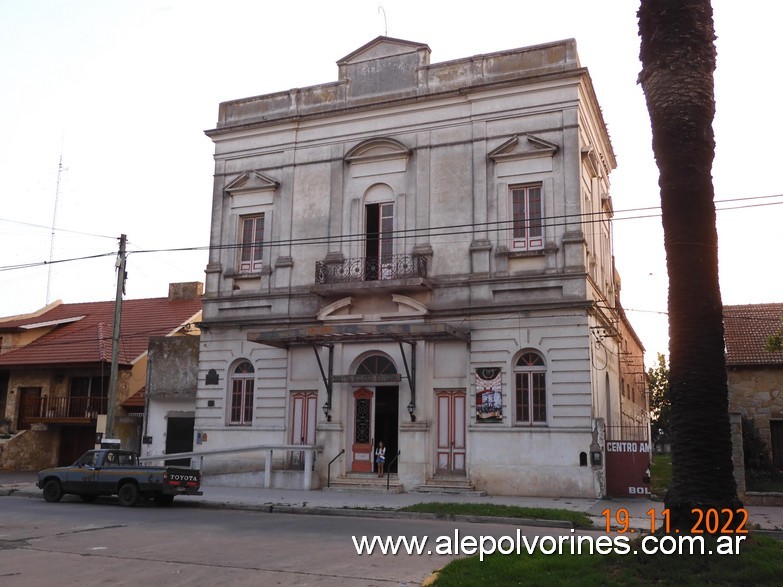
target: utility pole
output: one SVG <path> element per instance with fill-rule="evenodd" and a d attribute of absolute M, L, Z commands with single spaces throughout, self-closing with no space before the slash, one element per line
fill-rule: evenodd
<path fill-rule="evenodd" d="M 126 235 L 122 234 L 120 238 L 119 251 L 116 263 L 117 273 L 117 283 L 114 318 L 112 346 L 112 357 L 109 387 L 106 424 L 104 438 L 114 439 L 114 428 L 115 410 L 117 398 L 118 366 L 120 329 L 122 309 L 122 300 L 126 277 Z"/>

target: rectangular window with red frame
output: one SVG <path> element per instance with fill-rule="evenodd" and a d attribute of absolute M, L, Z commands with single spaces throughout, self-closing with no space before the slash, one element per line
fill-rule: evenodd
<path fill-rule="evenodd" d="M 250 273 L 259 272 L 262 268 L 262 255 L 264 236 L 264 222 L 265 218 L 264 213 L 256 216 L 244 217 L 241 220 L 241 257 L 239 270 L 243 273 Z"/>
<path fill-rule="evenodd" d="M 517 251 L 539 250 L 544 248 L 543 229 L 543 210 L 542 189 L 540 185 L 533 186 L 519 186 L 511 188 L 511 205 L 512 227 L 511 249 Z"/>
<path fill-rule="evenodd" d="M 254 383 L 252 379 L 234 379 L 232 382 L 232 392 L 231 407 L 230 424 L 241 425 L 252 425 L 253 403 L 253 393 Z"/>

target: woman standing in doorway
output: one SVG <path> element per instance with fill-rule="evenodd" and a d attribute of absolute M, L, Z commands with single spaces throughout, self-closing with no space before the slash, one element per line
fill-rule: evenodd
<path fill-rule="evenodd" d="M 385 455 L 386 449 L 384 445 L 383 441 L 380 441 L 377 448 L 375 452 L 375 461 L 377 465 L 378 469 L 378 477 L 382 477 L 384 473 Z"/>

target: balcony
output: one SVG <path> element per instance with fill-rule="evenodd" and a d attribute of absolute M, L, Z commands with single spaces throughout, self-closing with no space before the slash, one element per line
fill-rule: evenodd
<path fill-rule="evenodd" d="M 351 258 L 340 261 L 317 261 L 315 269 L 315 286 L 310 290 L 319 295 L 327 295 L 331 293 L 343 293 L 358 292 L 382 289 L 392 289 L 396 291 L 428 289 L 427 274 L 427 258 L 416 255 L 397 255 L 395 256 Z"/>
<path fill-rule="evenodd" d="M 24 407 L 24 419 L 31 423 L 62 423 L 79 424 L 95 422 L 99 414 L 107 414 L 107 397 L 74 396 L 72 397 L 42 397 L 27 401 Z"/>

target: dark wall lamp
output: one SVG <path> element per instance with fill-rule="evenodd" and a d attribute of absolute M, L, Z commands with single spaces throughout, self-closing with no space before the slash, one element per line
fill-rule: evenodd
<path fill-rule="evenodd" d="M 411 419 L 412 422 L 416 422 L 415 409 L 415 404 L 411 401 L 407 406 L 407 410 Z"/>
<path fill-rule="evenodd" d="M 327 401 L 322 407 L 323 412 L 328 422 L 331 422 L 331 413 L 330 415 L 331 407 L 330 405 Z"/>

